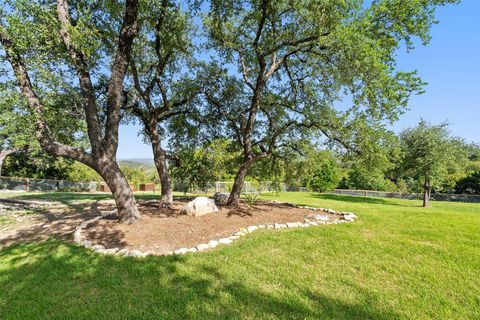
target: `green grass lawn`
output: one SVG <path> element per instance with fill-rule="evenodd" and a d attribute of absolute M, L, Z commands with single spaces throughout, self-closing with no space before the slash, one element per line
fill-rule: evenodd
<path fill-rule="evenodd" d="M 68 243 L 52 240 L 45 243 L 18 244 L 0 251 L 0 319 L 194 319 L 480 319 L 480 204 L 432 202 L 432 208 L 425 209 L 416 201 L 306 193 L 284 193 L 279 196 L 263 196 L 272 199 L 354 212 L 360 217 L 355 223 L 287 230 L 263 230 L 248 236 L 229 246 L 205 253 L 174 257 L 125 258 L 102 256 Z"/>

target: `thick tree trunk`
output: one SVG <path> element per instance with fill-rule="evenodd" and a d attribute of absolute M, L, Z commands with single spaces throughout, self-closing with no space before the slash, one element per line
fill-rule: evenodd
<path fill-rule="evenodd" d="M 162 149 L 160 135 L 158 134 L 157 121 L 152 121 L 149 126 L 148 132 L 150 137 L 154 158 L 155 165 L 160 178 L 161 186 L 161 192 L 160 207 L 171 207 L 173 204 L 173 188 L 170 176 L 168 169 L 166 153 L 165 150 Z"/>
<path fill-rule="evenodd" d="M 166 155 L 164 150 L 162 150 L 160 146 L 155 146 L 152 142 L 152 147 L 154 151 L 154 160 L 160 180 L 161 184 L 161 197 L 160 202 L 161 207 L 171 207 L 173 203 L 173 188 L 170 176 L 168 169 Z"/>
<path fill-rule="evenodd" d="M 429 205 L 431 190 L 431 186 L 430 186 L 428 181 L 425 181 L 424 186 L 424 192 L 423 203 L 423 207 L 428 207 L 431 205 Z"/>
<path fill-rule="evenodd" d="M 115 160 L 105 163 L 101 163 L 97 171 L 107 184 L 111 191 L 115 201 L 118 213 L 119 221 L 127 223 L 134 223 L 141 217 L 137 207 L 134 195 L 130 187 L 128 182 L 124 176 Z"/>
<path fill-rule="evenodd" d="M 238 205 L 246 176 L 253 163 L 253 160 L 249 159 L 248 159 L 243 162 L 238 171 L 235 177 L 234 183 L 229 198 L 227 202 L 227 205 L 233 207 L 238 206 Z"/>
<path fill-rule="evenodd" d="M 170 208 L 173 204 L 173 190 L 172 184 L 169 173 L 167 168 L 160 177 L 161 185 L 161 193 L 160 206 L 163 207 L 168 207 Z M 158 171 L 158 166 L 157 169 Z"/>

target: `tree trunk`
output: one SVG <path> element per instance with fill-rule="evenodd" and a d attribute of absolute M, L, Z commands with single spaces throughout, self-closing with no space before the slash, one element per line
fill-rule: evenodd
<path fill-rule="evenodd" d="M 249 159 L 248 159 L 243 162 L 238 171 L 235 178 L 231 193 L 227 202 L 227 206 L 234 207 L 238 206 L 239 201 L 240 197 L 243 187 L 245 179 L 246 176 L 253 163 L 253 160 Z"/>
<path fill-rule="evenodd" d="M 160 178 L 161 186 L 161 193 L 160 206 L 170 208 L 173 204 L 173 194 L 172 190 L 173 188 L 170 176 L 168 169 L 166 153 L 162 148 L 161 144 L 161 140 L 159 135 L 156 121 L 153 121 L 149 126 L 148 132 L 150 137 L 154 158 L 155 165 L 157 169 L 158 174 Z"/>
<path fill-rule="evenodd" d="M 3 163 L 6 157 L 11 154 L 16 152 L 18 150 L 14 149 L 12 149 L 8 150 L 0 151 L 0 177 L 2 172 Z"/>
<path fill-rule="evenodd" d="M 127 180 L 124 176 L 115 160 L 105 163 L 101 163 L 98 167 L 97 173 L 98 172 L 107 184 L 111 191 L 115 201 L 118 213 L 119 221 L 127 223 L 134 223 L 141 217 L 137 207 L 135 198 Z"/>
<path fill-rule="evenodd" d="M 431 192 L 431 187 L 428 181 L 426 180 L 424 184 L 424 192 L 423 203 L 423 207 L 429 207 L 430 194 Z"/>

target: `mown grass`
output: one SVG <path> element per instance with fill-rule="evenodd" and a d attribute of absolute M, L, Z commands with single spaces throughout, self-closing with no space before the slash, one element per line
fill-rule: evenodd
<path fill-rule="evenodd" d="M 142 259 L 102 256 L 68 243 L 52 240 L 45 243 L 18 244 L 0 251 L 0 319 L 77 319 L 125 319 L 129 318 L 156 319 L 480 319 L 480 204 L 434 202 L 432 208 L 423 209 L 418 201 L 355 197 L 307 193 L 284 193 L 277 196 L 263 196 L 273 199 L 355 212 L 360 217 L 355 223 L 290 230 L 264 231 L 252 234 L 230 246 L 209 252 L 176 257 L 153 257 Z"/>

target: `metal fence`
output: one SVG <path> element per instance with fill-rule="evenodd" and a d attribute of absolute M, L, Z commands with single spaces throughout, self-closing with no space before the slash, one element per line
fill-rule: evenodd
<path fill-rule="evenodd" d="M 203 188 L 189 187 L 180 183 L 174 183 L 174 190 L 181 192 L 187 192 L 195 194 L 199 194 L 203 193 L 208 194 L 212 194 L 217 192 L 226 193 L 230 193 L 233 187 L 233 181 L 217 181 Z M 260 182 L 254 181 L 245 181 L 242 189 L 242 193 L 268 193 L 284 191 L 291 191 L 286 184 L 282 183 L 276 183 L 269 181 L 264 181 Z"/>
<path fill-rule="evenodd" d="M 62 180 L 9 177 L 0 177 L 0 192 L 53 192 L 57 191 L 70 192 L 92 192 L 97 191 L 98 186 L 97 182 L 77 182 Z M 277 183 L 270 181 L 264 181 L 260 182 L 254 181 L 245 181 L 243 186 L 242 193 L 267 193 L 297 191 L 310 192 L 309 189 L 302 187 L 293 187 L 283 183 Z M 423 198 L 423 194 L 417 193 L 405 193 L 363 190 L 335 189 L 329 193 L 344 195 L 372 197 L 394 198 L 403 199 L 419 200 Z M 440 201 L 480 202 L 480 195 L 456 194 L 432 194 L 430 199 Z M 187 191 L 197 194 L 204 193 L 211 194 L 218 192 L 229 193 L 232 189 L 233 185 L 233 181 L 218 181 L 202 189 Z M 177 191 L 185 192 L 186 188 L 182 185 L 174 184 L 174 190 Z"/>
<path fill-rule="evenodd" d="M 242 189 L 242 193 L 262 193 L 279 192 L 283 192 L 288 191 L 288 186 L 284 183 L 277 183 L 269 181 L 264 181 L 260 182 L 254 181 L 245 181 Z M 217 181 L 211 191 L 216 192 L 231 192 L 233 185 L 233 181 Z"/>
<path fill-rule="evenodd" d="M 423 194 L 417 193 L 409 193 L 387 192 L 379 191 L 360 190 L 336 189 L 330 193 L 345 195 L 357 196 L 374 197 L 394 198 L 403 199 L 417 200 L 423 199 Z M 480 195 L 456 194 L 431 194 L 430 200 L 443 201 L 449 201 L 472 202 L 480 202 Z"/>
<path fill-rule="evenodd" d="M 0 177 L 0 192 L 34 192 L 39 191 L 43 192 L 62 191 L 66 192 L 79 191 L 84 191 L 91 192 L 97 190 L 97 182 L 75 182 L 63 180 L 45 179 L 24 178 L 10 177 Z"/>

